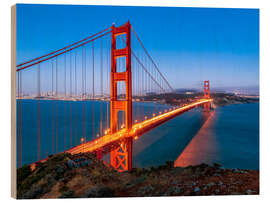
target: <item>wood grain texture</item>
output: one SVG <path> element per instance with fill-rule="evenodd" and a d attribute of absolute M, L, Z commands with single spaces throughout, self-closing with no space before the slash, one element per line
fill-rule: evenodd
<path fill-rule="evenodd" d="M 17 159 L 16 154 L 16 141 L 17 143 L 16 136 L 16 5 L 11 6 L 11 196 L 16 199 L 16 163 Z"/>

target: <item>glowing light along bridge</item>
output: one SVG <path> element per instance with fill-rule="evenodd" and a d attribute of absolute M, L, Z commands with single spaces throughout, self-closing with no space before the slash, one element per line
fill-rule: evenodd
<path fill-rule="evenodd" d="M 137 139 L 142 135 L 147 132 L 154 128 L 171 119 L 178 115 L 179 115 L 187 111 L 200 105 L 206 104 L 212 101 L 211 99 L 202 99 L 182 107 L 176 108 L 165 113 L 163 113 L 150 119 L 144 121 L 136 124 L 132 126 L 131 130 L 123 129 L 113 134 L 107 134 L 100 138 L 84 143 L 69 150 L 67 152 L 74 154 L 84 152 L 95 152 L 100 159 L 103 153 L 109 152 L 113 148 L 111 147 L 114 143 L 117 147 L 119 140 L 124 140 L 120 143 L 122 152 L 119 152 L 120 149 L 117 150 L 117 153 L 119 153 L 119 157 L 117 158 L 119 162 L 116 163 L 115 168 L 122 166 L 123 170 L 128 170 L 132 168 L 132 140 Z M 129 165 L 122 162 L 129 161 Z M 125 156 L 120 158 L 120 155 Z"/>
<path fill-rule="evenodd" d="M 37 100 L 37 160 L 45 160 L 41 153 L 41 149 L 49 147 L 41 144 L 42 126 L 41 118 L 42 110 L 42 100 L 51 100 L 51 132 L 45 135 L 51 134 L 51 154 L 62 152 L 58 148 L 60 135 L 64 134 L 64 151 L 73 154 L 84 152 L 94 152 L 99 160 L 110 152 L 111 165 L 119 171 L 132 170 L 132 148 L 133 142 L 145 133 L 171 119 L 183 113 L 199 106 L 203 107 L 205 111 L 209 111 L 211 103 L 209 81 L 204 81 L 204 92 L 202 97 L 188 103 L 171 106 L 165 109 L 160 107 L 157 101 L 168 92 L 173 92 L 173 89 L 147 51 L 131 25 L 127 23 L 119 27 L 112 26 L 96 34 L 58 50 L 26 62 L 17 65 L 17 116 L 18 160 L 22 163 L 23 115 L 23 99 L 31 98 Z M 92 137 L 89 137 L 87 106 L 88 101 L 92 101 Z M 74 116 L 78 109 L 77 102 L 72 101 L 82 102 L 82 123 L 78 122 Z M 62 126 L 60 126 L 59 116 L 60 100 L 64 106 L 63 112 L 64 116 Z M 95 100 L 101 101 L 99 116 L 95 112 Z M 101 39 L 98 49 L 100 59 L 98 61 L 95 50 L 96 41 Z M 34 86 L 31 94 L 26 92 L 29 86 Z M 137 40 L 132 42 L 131 34 Z M 37 77 L 32 82 L 27 79 Z M 147 102 L 143 105 L 138 105 L 142 102 Z M 105 44 L 104 37 L 108 37 Z M 100 84 L 95 86 L 95 81 Z M 68 135 L 70 139 L 68 147 Z M 98 122 L 99 128 L 95 127 Z M 147 106 L 151 102 L 152 106 Z"/>

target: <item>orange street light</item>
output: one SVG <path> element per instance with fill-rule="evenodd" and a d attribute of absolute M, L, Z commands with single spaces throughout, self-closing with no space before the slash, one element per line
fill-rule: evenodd
<path fill-rule="evenodd" d="M 84 142 L 84 138 L 82 136 L 81 141 L 82 144 Z"/>

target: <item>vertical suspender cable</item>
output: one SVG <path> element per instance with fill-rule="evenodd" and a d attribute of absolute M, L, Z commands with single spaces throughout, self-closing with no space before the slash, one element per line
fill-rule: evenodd
<path fill-rule="evenodd" d="M 140 77 L 139 72 L 139 68 L 138 63 L 136 63 L 137 77 L 136 84 L 137 88 L 136 86 L 137 92 L 137 96 L 139 100 L 140 98 L 140 94 L 139 93 L 140 89 L 139 82 L 138 81 Z M 140 103 L 138 99 L 137 106 L 137 120 L 140 121 Z"/>
<path fill-rule="evenodd" d="M 143 105 L 143 118 L 145 118 L 145 100 L 144 96 L 145 84 L 145 75 L 143 71 L 142 72 L 142 91 Z M 142 57 L 143 59 L 143 54 Z"/>
<path fill-rule="evenodd" d="M 138 81 L 137 83 L 138 87 L 138 95 L 139 99 L 138 106 L 139 117 L 138 121 L 141 121 L 142 116 L 141 105 L 141 83 L 139 83 L 139 78 L 141 78 L 139 65 L 137 62 L 138 66 L 137 64 L 138 74 L 138 79 L 137 77 Z M 138 48 L 138 59 L 140 56 L 140 51 Z"/>
<path fill-rule="evenodd" d="M 20 113 L 20 146 L 21 144 L 20 148 L 21 150 L 20 157 L 21 167 L 22 165 L 22 124 L 23 116 L 22 118 L 23 113 L 22 100 L 23 102 L 22 98 L 23 100 L 22 84 L 22 70 L 20 73 L 20 98 L 21 96 L 20 105 L 20 110 L 21 108 Z"/>
<path fill-rule="evenodd" d="M 71 149 L 73 145 L 72 144 L 72 129 L 73 131 L 72 126 L 72 103 L 73 105 L 72 98 L 73 100 L 72 95 L 73 97 L 72 92 L 72 52 L 70 52 L 70 103 L 69 101 L 70 105 L 70 147 Z"/>
<path fill-rule="evenodd" d="M 17 72 L 17 89 L 16 100 L 17 98 L 16 102 L 17 112 L 16 111 L 17 115 L 17 129 L 16 127 L 17 133 L 17 163 L 19 167 L 21 167 L 20 158 L 20 150 L 21 152 L 20 145 L 21 147 L 20 142 L 20 72 Z"/>
<path fill-rule="evenodd" d="M 54 88 L 53 84 L 54 76 L 53 74 L 54 70 L 53 65 L 53 61 L 51 61 L 52 73 L 51 81 L 52 79 L 51 88 L 52 88 L 51 91 L 51 98 L 52 96 L 51 105 L 51 113 L 52 117 L 51 118 L 52 134 L 52 150 L 51 152 L 53 155 L 54 151 L 54 115 L 53 117 L 54 109 L 54 105 L 53 98 L 54 92 L 53 94 Z"/>
<path fill-rule="evenodd" d="M 135 79 L 136 85 L 135 83 L 136 87 L 136 97 L 139 98 L 139 82 L 138 84 L 139 72 L 138 63 L 135 64 L 136 72 L 136 81 Z M 136 107 L 136 116 L 137 114 L 136 119 L 138 122 L 140 117 L 139 106 L 139 102 L 135 103 L 137 104 Z"/>
<path fill-rule="evenodd" d="M 94 109 L 95 111 L 94 107 L 95 99 L 94 101 L 95 97 L 95 93 L 94 82 L 94 42 L 92 42 L 92 95 L 93 111 L 93 134 L 92 139 L 96 138 L 95 137 L 95 128 L 94 124 L 95 114 Z"/>
<path fill-rule="evenodd" d="M 81 77 L 81 92 L 82 108 L 82 135 L 83 139 L 85 138 L 84 133 L 84 113 L 83 104 L 84 100 L 83 102 L 84 96 L 84 67 L 83 69 L 84 65 L 84 47 L 82 47 L 82 54 L 81 52 L 82 57 L 81 57 L 82 59 L 81 74 L 82 72 Z"/>
<path fill-rule="evenodd" d="M 148 90 L 149 77 L 146 77 L 146 98 L 147 98 L 148 98 L 148 94 L 149 88 Z M 147 101 L 147 117 L 149 117 L 149 104 L 148 100 L 146 99 Z M 148 62 L 147 64 L 147 58 L 146 60 L 146 68 L 147 66 L 149 70 Z"/>
<path fill-rule="evenodd" d="M 18 73 L 18 98 L 17 102 L 18 112 L 17 118 L 18 122 L 17 126 L 18 132 L 18 150 L 18 166 L 22 167 L 22 75 L 21 71 L 19 72 Z"/>
<path fill-rule="evenodd" d="M 100 109 L 101 116 L 100 121 L 101 119 L 100 125 L 101 123 L 100 130 L 100 136 L 103 136 L 103 40 L 101 37 L 101 42 L 100 53 L 101 51 L 100 55 L 101 59 L 100 64 L 101 68 L 100 72 L 101 88 L 101 100 L 102 98 L 101 103 L 101 111 Z"/>
<path fill-rule="evenodd" d="M 107 61 L 106 65 L 107 63 L 107 71 L 106 69 L 107 73 L 107 99 L 106 97 L 107 101 L 106 100 L 107 108 L 106 106 L 107 113 L 107 131 L 109 128 L 109 99 L 108 101 L 110 91 L 109 88 L 109 75 L 110 71 L 108 70 L 110 70 L 109 61 L 109 38 L 107 38 L 107 53 L 106 55 Z"/>
<path fill-rule="evenodd" d="M 22 165 L 22 146 L 21 142 L 22 138 L 21 129 L 22 118 L 21 113 L 22 115 L 22 109 L 21 105 L 22 101 L 22 96 L 21 87 L 22 89 L 21 80 L 21 70 L 18 75 L 18 99 L 19 97 L 18 101 L 17 106 L 18 104 L 18 141 L 19 151 L 18 149 L 19 155 L 19 160 L 18 158 L 19 163 L 18 163 L 21 168 Z"/>
<path fill-rule="evenodd" d="M 84 127 L 84 138 L 86 142 L 86 140 L 87 136 L 86 138 L 87 132 L 86 134 L 87 130 L 87 117 L 86 112 L 87 114 L 86 105 L 86 95 L 87 97 L 86 90 L 86 50 L 87 50 L 85 46 L 84 49 L 84 124 L 85 122 Z"/>
<path fill-rule="evenodd" d="M 83 91 L 82 89 L 83 93 L 83 104 L 82 102 L 83 108 L 82 108 L 83 110 L 83 136 L 86 143 L 86 135 L 85 128 L 86 124 L 85 115 L 85 46 L 83 46 L 82 51 L 82 61 L 83 59 L 82 68 L 82 85 Z"/>
<path fill-rule="evenodd" d="M 40 152 L 40 136 L 41 130 L 40 132 L 41 128 L 40 130 L 41 126 L 40 117 L 40 95 L 41 97 L 40 92 L 40 64 L 38 64 L 37 76 L 38 94 L 38 120 L 37 118 L 38 124 L 38 136 L 37 143 L 38 149 L 37 154 L 38 152 L 37 159 L 39 160 L 41 159 Z"/>
<path fill-rule="evenodd" d="M 66 54 L 64 54 L 64 136 L 65 152 L 66 150 L 66 145 L 67 147 L 66 142 Z"/>
<path fill-rule="evenodd" d="M 75 57 L 74 61 L 75 59 L 74 64 L 75 62 L 74 66 L 75 70 L 74 69 L 75 79 L 75 92 L 74 96 L 76 99 L 75 108 L 76 106 L 75 112 L 78 112 L 78 108 L 77 95 L 77 53 L 75 50 Z M 78 118 L 76 114 L 75 116 L 75 120 L 76 118 L 75 123 L 75 145 L 77 145 L 77 130 Z"/>
<path fill-rule="evenodd" d="M 20 89 L 20 104 L 19 102 L 20 108 L 20 164 L 22 167 L 22 101 L 23 97 L 22 92 L 22 72 L 20 72 L 20 85 L 19 83 Z"/>
<path fill-rule="evenodd" d="M 58 59 L 56 56 L 56 79 L 55 77 L 56 81 L 56 92 L 55 96 L 56 100 L 55 105 L 55 125 L 56 129 L 55 140 L 55 144 L 56 150 L 55 148 L 56 152 L 55 150 L 56 154 L 58 151 Z"/>

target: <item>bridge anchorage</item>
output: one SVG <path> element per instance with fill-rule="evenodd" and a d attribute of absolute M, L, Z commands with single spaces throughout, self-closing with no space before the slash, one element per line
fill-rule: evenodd
<path fill-rule="evenodd" d="M 154 101 L 159 101 L 161 95 L 174 90 L 160 71 L 150 55 L 145 48 L 131 24 L 127 23 L 118 27 L 114 25 L 102 31 L 63 48 L 32 60 L 17 65 L 18 123 L 18 140 L 22 141 L 22 103 L 24 82 L 23 78 L 37 77 L 36 80 L 26 82 L 32 85 L 33 96 L 37 102 L 37 135 L 37 162 L 47 161 L 41 153 L 47 147 L 41 144 L 41 136 L 51 134 L 51 154 L 58 153 L 62 151 L 74 154 L 85 152 L 93 153 L 100 161 L 106 155 L 110 155 L 110 165 L 118 171 L 128 171 L 132 169 L 132 156 L 133 141 L 153 129 L 181 114 L 197 107 L 202 107 L 205 112 L 209 111 L 211 102 L 209 81 L 204 81 L 204 93 L 202 98 L 194 100 L 188 104 L 171 107 L 165 107 Z M 51 128 L 45 128 L 51 130 L 43 133 L 44 128 L 40 118 L 44 111 L 45 102 L 41 100 L 51 100 Z M 89 115 L 87 115 L 88 101 L 93 103 L 92 129 L 87 127 Z M 79 106 L 82 111 L 81 124 L 77 117 L 73 117 L 73 113 L 79 110 Z M 100 108 L 100 123 L 95 113 L 95 108 Z M 58 142 L 64 143 L 64 149 L 58 149 Z M 145 105 L 144 101 L 151 101 L 151 106 Z M 102 111 L 107 112 L 106 123 Z M 96 100 L 99 100 L 100 107 L 94 104 Z M 105 57 L 104 50 L 107 44 L 107 54 Z M 60 111 L 62 111 L 63 121 L 60 120 Z M 71 124 L 68 132 L 67 123 Z M 95 81 L 101 82 L 97 87 Z M 99 73 L 100 79 L 95 79 Z M 94 51 L 96 46 L 99 51 Z M 71 117 L 68 122 L 67 116 Z M 99 45 L 96 40 L 101 41 Z M 34 168 L 35 163 L 30 166 Z M 99 129 L 96 127 L 99 122 Z M 98 66 L 101 70 L 96 70 Z M 103 91 L 105 85 L 106 92 Z M 149 94 L 153 97 L 148 98 Z M 137 42 L 137 46 L 133 45 Z"/>

